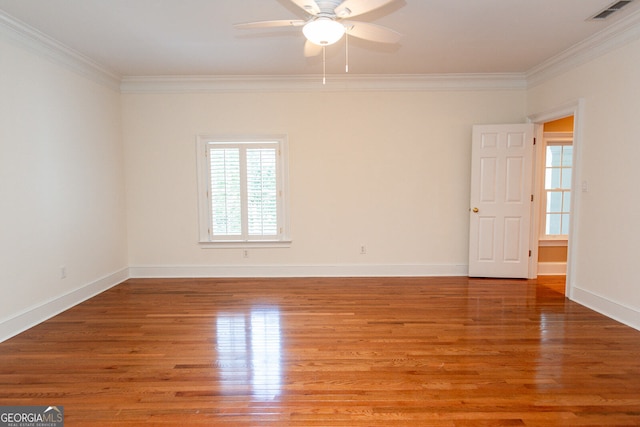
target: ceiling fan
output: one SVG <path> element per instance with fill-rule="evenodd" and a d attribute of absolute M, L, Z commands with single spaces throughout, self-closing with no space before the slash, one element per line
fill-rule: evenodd
<path fill-rule="evenodd" d="M 243 29 L 272 28 L 279 27 L 302 27 L 302 31 L 306 38 L 304 54 L 308 57 L 317 55 L 323 51 L 323 47 L 336 43 L 345 35 L 380 43 L 396 43 L 401 39 L 401 34 L 389 28 L 366 22 L 349 20 L 349 18 L 367 13 L 383 6 L 396 0 L 289 0 L 309 15 L 306 20 L 300 19 L 278 20 L 250 22 L 234 24 L 234 28 Z"/>

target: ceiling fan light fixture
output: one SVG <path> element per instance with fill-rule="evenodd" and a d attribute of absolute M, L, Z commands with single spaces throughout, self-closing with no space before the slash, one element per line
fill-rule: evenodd
<path fill-rule="evenodd" d="M 341 39 L 345 32 L 344 26 L 340 23 L 332 19 L 324 17 L 320 17 L 305 24 L 302 31 L 305 36 L 310 42 L 320 46 L 327 46 L 335 43 Z"/>

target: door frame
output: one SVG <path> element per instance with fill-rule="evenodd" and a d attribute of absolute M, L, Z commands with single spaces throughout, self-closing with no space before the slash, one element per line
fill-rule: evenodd
<path fill-rule="evenodd" d="M 547 122 L 570 116 L 574 116 L 573 143 L 573 155 L 570 224 L 567 257 L 567 265 L 565 291 L 565 296 L 572 300 L 575 286 L 575 266 L 578 255 L 577 251 L 579 236 L 577 232 L 578 228 L 581 195 L 578 189 L 582 188 L 581 168 L 582 138 L 583 134 L 584 98 L 576 100 L 549 110 L 527 116 L 527 122 L 536 124 L 536 140 L 541 142 L 542 134 L 542 125 Z M 539 235 L 538 229 L 539 225 L 539 197 L 535 197 L 532 209 L 531 234 L 532 255 L 529 266 L 530 278 L 536 278 L 538 270 L 537 264 Z M 534 163 L 534 180 L 538 179 L 539 170 Z M 534 159 L 538 157 L 536 152 Z"/>

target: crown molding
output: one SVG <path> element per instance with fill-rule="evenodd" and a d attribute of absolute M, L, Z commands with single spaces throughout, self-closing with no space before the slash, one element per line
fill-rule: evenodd
<path fill-rule="evenodd" d="M 96 82 L 115 90 L 119 90 L 120 82 L 120 76 L 82 54 L 61 43 L 0 10 L 0 35 L 8 38 L 42 57 L 46 58 Z"/>
<path fill-rule="evenodd" d="M 327 75 L 326 84 L 322 83 L 322 76 L 304 76 L 300 75 L 284 76 L 126 76 L 122 78 L 120 89 L 122 93 L 188 93 L 199 92 L 203 93 L 220 92 L 316 92 L 373 91 L 463 91 L 494 90 L 517 90 L 526 88 L 526 80 L 524 74 L 516 73 L 505 73 L 501 74 L 458 74 L 422 75 Z"/>
<path fill-rule="evenodd" d="M 608 27 L 553 57 L 532 68 L 525 73 L 528 88 L 531 88 L 572 69 L 588 62 L 628 43 L 640 39 L 640 8 Z"/>

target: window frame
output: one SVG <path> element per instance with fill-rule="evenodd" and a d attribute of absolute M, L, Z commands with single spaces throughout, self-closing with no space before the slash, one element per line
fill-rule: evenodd
<path fill-rule="evenodd" d="M 288 177 L 288 143 L 286 135 L 198 135 L 196 143 L 198 184 L 198 242 L 202 248 L 225 248 L 274 247 L 289 246 L 291 242 L 290 231 L 288 194 L 289 196 Z M 274 236 L 247 236 L 244 228 L 238 237 L 233 236 L 215 237 L 212 232 L 212 212 L 210 199 L 211 175 L 209 156 L 209 148 L 238 148 L 245 151 L 248 147 L 262 147 L 273 144 L 277 150 L 276 163 L 277 211 L 277 223 L 278 233 Z M 242 188 L 243 203 L 246 203 L 246 188 Z"/>
<path fill-rule="evenodd" d="M 573 133 L 569 132 L 544 132 L 543 139 L 541 146 L 542 154 L 540 169 L 541 180 L 540 195 L 541 195 L 540 208 L 539 241 L 539 246 L 566 246 L 568 241 L 568 234 L 560 234 L 554 235 L 546 234 L 547 209 L 547 197 L 548 191 L 546 188 L 546 155 L 548 146 L 556 145 L 573 146 Z M 574 191 L 573 186 L 566 190 L 570 194 Z M 573 156 L 571 169 L 574 174 Z M 570 206 L 569 215 L 573 206 Z"/>

